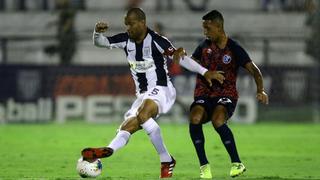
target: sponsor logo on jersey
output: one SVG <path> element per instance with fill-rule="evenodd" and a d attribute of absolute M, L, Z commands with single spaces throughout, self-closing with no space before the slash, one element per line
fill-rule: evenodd
<path fill-rule="evenodd" d="M 232 59 L 231 56 L 228 55 L 224 55 L 223 58 L 223 63 L 225 64 L 229 64 L 230 63 Z"/>
<path fill-rule="evenodd" d="M 151 59 L 144 58 L 144 61 L 128 61 L 129 65 L 131 69 L 132 70 L 138 73 L 144 73 L 151 69 L 155 68 L 155 65 L 153 60 Z"/>

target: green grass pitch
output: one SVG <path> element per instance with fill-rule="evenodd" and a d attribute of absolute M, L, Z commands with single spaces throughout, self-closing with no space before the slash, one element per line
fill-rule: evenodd
<path fill-rule="evenodd" d="M 73 122 L 62 125 L 54 124 L 14 124 L 0 125 L 0 179 L 80 179 L 75 170 L 76 162 L 80 155 L 80 149 L 89 146 L 102 146 L 108 143 L 114 136 L 118 125 L 100 124 L 89 124 Z M 231 124 L 241 158 L 247 168 L 247 172 L 242 176 L 235 178 L 239 179 L 320 179 L 320 124 L 284 124 L 280 123 L 268 124 L 261 123 L 253 125 L 247 125 Z M 142 130 L 132 136 L 129 143 L 125 148 L 121 149 L 108 159 L 103 159 L 103 174 L 97 179 L 132 179 L 136 180 L 145 179 L 158 179 L 159 173 L 159 158 L 147 136 Z M 174 172 L 174 179 L 199 179 L 199 166 L 193 146 L 189 137 L 187 124 L 161 124 L 162 131 L 165 142 L 170 152 L 177 160 L 177 165 Z M 212 167 L 214 179 L 229 179 L 230 162 L 226 152 L 217 134 L 212 128 L 210 124 L 206 124 L 204 129 L 206 138 L 206 151 Z"/>

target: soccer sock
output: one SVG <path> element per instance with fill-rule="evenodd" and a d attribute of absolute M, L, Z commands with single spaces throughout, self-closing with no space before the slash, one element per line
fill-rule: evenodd
<path fill-rule="evenodd" d="M 127 144 L 129 140 L 131 135 L 128 131 L 120 130 L 117 134 L 116 136 L 111 142 L 108 146 L 108 147 L 112 148 L 114 152 L 123 147 Z"/>
<path fill-rule="evenodd" d="M 162 136 L 161 135 L 161 131 L 159 125 L 151 118 L 141 125 L 148 135 L 151 141 L 158 153 L 160 157 L 160 161 L 163 162 L 171 162 L 172 160 L 172 159 L 163 142 Z"/>
<path fill-rule="evenodd" d="M 223 125 L 217 128 L 216 129 L 216 130 L 220 136 L 221 139 L 231 159 L 231 162 L 241 162 L 237 151 L 235 142 L 232 131 L 229 128 L 226 124 L 223 124 Z"/>
<path fill-rule="evenodd" d="M 202 128 L 202 124 L 191 124 L 190 122 L 189 127 L 189 132 L 193 143 L 196 150 L 197 155 L 199 160 L 200 166 L 207 164 L 208 164 L 208 161 L 206 155 L 204 146 L 205 142 L 204 136 Z"/>

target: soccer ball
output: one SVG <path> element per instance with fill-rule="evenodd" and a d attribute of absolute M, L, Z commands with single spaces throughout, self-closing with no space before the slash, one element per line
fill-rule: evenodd
<path fill-rule="evenodd" d="M 100 175 L 102 171 L 102 164 L 100 159 L 96 159 L 94 162 L 90 162 L 83 160 L 82 156 L 79 160 L 78 160 L 76 169 L 79 175 L 83 178 L 96 177 Z"/>

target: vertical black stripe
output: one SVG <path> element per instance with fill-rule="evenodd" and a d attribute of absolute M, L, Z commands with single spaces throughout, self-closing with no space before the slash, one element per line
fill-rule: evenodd
<path fill-rule="evenodd" d="M 127 58 L 128 54 L 127 49 L 127 44 L 126 44 L 123 50 L 124 50 L 124 51 L 126 55 Z"/>
<path fill-rule="evenodd" d="M 157 81 L 157 85 L 163 86 L 167 86 L 167 74 L 164 68 L 164 60 L 163 56 L 159 50 L 157 48 L 154 42 L 152 42 L 152 55 L 155 63 L 156 69 Z"/>
<path fill-rule="evenodd" d="M 142 93 L 146 91 L 147 91 L 147 87 L 148 85 L 146 75 L 145 73 L 137 73 L 138 80 L 140 91 L 140 93 Z M 144 61 L 143 58 L 142 50 L 143 48 L 143 42 L 139 44 L 135 43 L 136 49 L 136 53 L 135 57 L 136 61 Z"/>

